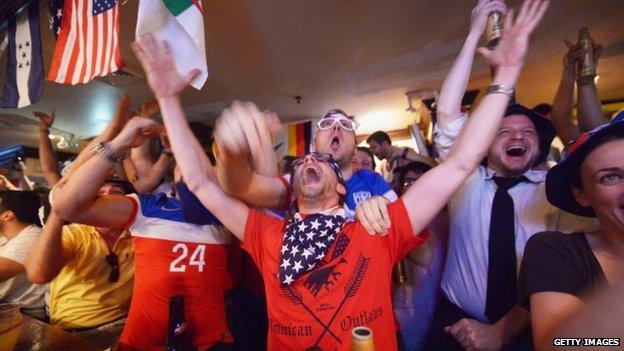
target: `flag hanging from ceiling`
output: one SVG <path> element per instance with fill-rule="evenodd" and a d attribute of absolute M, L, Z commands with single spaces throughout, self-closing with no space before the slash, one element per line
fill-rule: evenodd
<path fill-rule="evenodd" d="M 291 124 L 287 125 L 287 142 L 288 148 L 287 154 L 292 156 L 301 157 L 305 155 L 310 152 L 311 139 L 312 133 L 312 121 L 311 121 L 301 123 Z"/>
<path fill-rule="evenodd" d="M 38 2 L 34 1 L 22 13 L 8 21 L 7 39 L 7 71 L 1 105 L 5 108 L 20 108 L 34 103 L 41 97 L 43 90 L 43 73 L 41 49 L 39 15 Z"/>
<path fill-rule="evenodd" d="M 48 0 L 49 16 L 50 25 L 53 32 L 56 39 L 60 32 L 61 23 L 64 0 Z"/>
<path fill-rule="evenodd" d="M 119 24 L 119 7 L 116 0 L 72 0 L 65 2 L 62 10 L 60 31 L 58 36 L 50 69 L 47 79 L 58 83 L 69 84 L 87 83 L 95 77 L 105 76 L 119 69 L 124 66 L 118 42 Z"/>
<path fill-rule="evenodd" d="M 193 87 L 200 90 L 208 77 L 204 37 L 204 26 L 201 1 L 197 0 L 140 0 L 136 32 L 137 40 L 142 34 L 152 33 L 160 40 L 167 41 L 172 50 L 177 71 L 182 75 L 186 75 L 193 69 L 200 69 L 201 73 L 192 83 Z"/>

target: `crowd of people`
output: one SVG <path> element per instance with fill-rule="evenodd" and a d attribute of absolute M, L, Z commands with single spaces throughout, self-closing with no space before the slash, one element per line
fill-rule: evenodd
<path fill-rule="evenodd" d="M 515 85 L 523 69 L 531 35 L 546 13 L 549 1 L 525 0 L 517 11 L 508 10 L 503 0 L 479 0 L 471 15 L 471 25 L 464 44 L 442 84 L 436 106 L 431 152 L 393 145 L 388 133 L 379 130 L 366 138 L 367 148 L 356 144 L 357 122 L 343 110 L 333 109 L 319 119 L 312 137 L 312 152 L 301 157 L 286 156 L 278 160 L 272 143 L 280 118 L 250 102 L 235 102 L 223 111 L 213 129 L 186 120 L 180 95 L 199 72 L 179 75 L 168 43 L 147 34 L 131 45 L 156 99 L 143 103 L 139 111 L 130 111 L 130 96 L 122 97 L 112 123 L 69 164 L 60 166 L 48 137 L 55 115 L 39 112 L 39 161 L 51 191 L 43 197 L 26 177 L 21 188 L 2 176 L 0 184 L 0 301 L 19 303 L 22 312 L 86 339 L 103 349 L 132 350 L 262 350 L 351 350 L 352 329 L 363 325 L 373 331 L 375 350 L 552 350 L 554 337 L 576 337 L 563 331 L 572 330 L 591 337 L 624 338 L 621 313 L 624 303 L 615 290 L 624 282 L 624 111 L 612 119 L 602 112 L 594 80 L 576 81 L 575 67 L 587 49 L 599 58 L 601 47 L 587 48 L 568 41 L 560 85 L 553 102 L 531 109 L 515 101 Z M 461 106 L 477 51 L 493 69 L 492 83 L 468 112 Z M 502 36 L 496 48 L 477 48 L 491 12 L 507 14 Z M 556 136 L 567 145 L 561 155 L 550 147 Z M 591 321 L 611 327 L 598 329 Z M 578 122 L 572 119 L 575 104 Z"/>

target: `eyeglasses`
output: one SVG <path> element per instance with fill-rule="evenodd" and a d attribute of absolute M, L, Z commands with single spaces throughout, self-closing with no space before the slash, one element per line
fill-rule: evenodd
<path fill-rule="evenodd" d="M 120 270 L 118 256 L 114 253 L 109 253 L 105 258 L 107 264 L 111 267 L 111 271 L 109 274 L 108 281 L 111 283 L 117 282 L 119 280 Z"/>
<path fill-rule="evenodd" d="M 339 123 L 342 128 L 349 131 L 353 131 L 356 129 L 357 125 L 355 122 L 343 117 L 333 118 L 335 117 L 327 117 L 329 118 L 324 118 L 320 120 L 317 124 L 318 129 L 322 130 L 326 130 L 334 127 L 335 123 Z"/>
<path fill-rule="evenodd" d="M 334 162 L 332 155 L 328 153 L 320 153 L 312 152 L 302 157 L 295 159 L 292 163 L 292 168 L 294 169 L 303 164 L 307 156 L 309 156 L 313 157 L 316 161 L 330 163 Z"/>

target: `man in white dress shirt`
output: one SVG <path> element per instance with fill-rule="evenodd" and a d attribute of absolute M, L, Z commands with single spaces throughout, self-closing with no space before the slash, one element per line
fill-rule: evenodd
<path fill-rule="evenodd" d="M 532 343 L 529 331 L 529 313 L 517 305 L 517 271 L 527 240 L 535 233 L 547 230 L 572 231 L 586 229 L 593 223 L 562 211 L 549 204 L 546 198 L 544 184 L 546 171 L 532 169 L 545 160 L 555 133 L 552 123 L 546 118 L 519 104 L 510 104 L 495 139 L 482 166 L 477 168 L 448 203 L 450 226 L 448 254 L 441 284 L 443 295 L 438 305 L 429 337 L 429 350 L 531 349 Z M 487 21 L 487 15 L 493 11 L 507 12 L 504 3 L 499 0 L 481 0 L 473 11 L 472 26 L 463 48 L 450 70 L 441 89 L 437 107 L 438 123 L 434 132 L 434 141 L 443 163 L 469 116 L 460 112 L 461 102 L 469 77 L 475 50 Z"/>

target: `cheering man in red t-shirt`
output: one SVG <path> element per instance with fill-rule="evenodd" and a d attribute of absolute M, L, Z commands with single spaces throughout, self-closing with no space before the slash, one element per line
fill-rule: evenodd
<path fill-rule="evenodd" d="M 256 262 L 264 278 L 269 316 L 269 350 L 300 350 L 315 347 L 325 350 L 351 350 L 350 332 L 355 326 L 363 325 L 372 329 L 377 350 L 395 350 L 397 346 L 390 292 L 392 266 L 406 253 L 427 239 L 427 232 L 421 233 L 483 158 L 495 135 L 522 67 L 528 44 L 528 37 L 541 18 L 547 6 L 547 2 L 528 0 L 514 22 L 512 13 L 508 14 L 502 39 L 494 51 L 483 48 L 479 50 L 496 70 L 492 85 L 471 117 L 446 161 L 425 174 L 396 202 L 387 207 L 392 226 L 385 237 L 369 236 L 361 223 L 347 221 L 342 205 L 345 188 L 339 168 L 328 154 L 309 154 L 294 163 L 292 190 L 296 199 L 295 206 L 286 221 L 279 220 L 247 207 L 244 203 L 228 195 L 222 190 L 204 153 L 188 126 L 178 96 L 198 72 L 191 72 L 183 76 L 176 72 L 169 46 L 150 36 L 144 37 L 132 46 L 146 72 L 148 82 L 157 97 L 174 154 L 189 187 L 206 207 L 237 237 Z M 258 137 L 257 127 L 262 121 L 263 115 L 254 104 L 236 102 L 229 108 L 225 109 L 219 121 L 215 135 L 218 153 L 229 153 L 228 157 L 249 157 L 250 140 Z M 111 143 L 111 151 L 124 151 L 124 146 Z M 248 120 L 243 129 L 233 121 Z"/>

